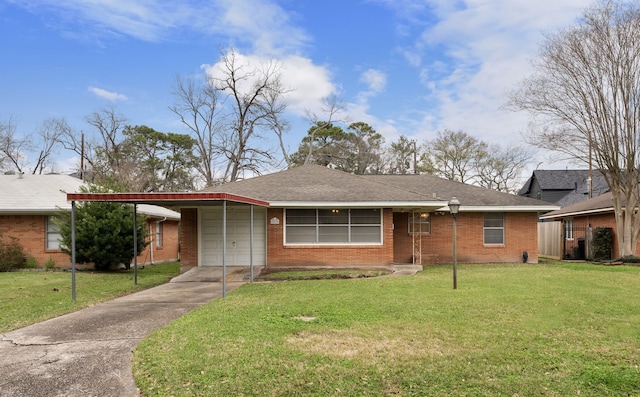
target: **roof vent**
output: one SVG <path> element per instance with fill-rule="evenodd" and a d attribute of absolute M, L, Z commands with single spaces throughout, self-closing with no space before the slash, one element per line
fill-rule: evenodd
<path fill-rule="evenodd" d="M 25 172 L 19 172 L 18 175 L 18 179 L 23 179 L 24 173 Z"/>

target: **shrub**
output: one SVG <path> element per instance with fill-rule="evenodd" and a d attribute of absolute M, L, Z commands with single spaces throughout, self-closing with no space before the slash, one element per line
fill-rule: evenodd
<path fill-rule="evenodd" d="M 25 267 L 28 269 L 34 269 L 38 267 L 38 263 L 35 257 L 31 255 L 29 255 L 27 259 Z"/>
<path fill-rule="evenodd" d="M 592 256 L 594 260 L 598 261 L 611 259 L 611 256 L 614 236 L 612 228 L 598 227 L 593 230 L 592 245 Z"/>
<path fill-rule="evenodd" d="M 47 270 L 51 270 L 55 268 L 56 264 L 52 257 L 50 256 L 48 260 L 45 263 L 45 267 Z"/>
<path fill-rule="evenodd" d="M 13 237 L 7 238 L 0 237 L 0 271 L 9 271 L 15 269 L 24 267 L 27 262 L 27 257 L 22 246 L 18 243 L 18 239 Z"/>

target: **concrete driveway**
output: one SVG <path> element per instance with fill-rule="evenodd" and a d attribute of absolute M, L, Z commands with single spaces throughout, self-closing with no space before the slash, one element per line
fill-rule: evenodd
<path fill-rule="evenodd" d="M 97 305 L 69 314 L 0 335 L 0 396 L 118 396 L 139 396 L 132 376 L 131 353 L 134 348 L 146 335 L 204 304 L 222 295 L 222 284 L 208 272 L 194 269 L 175 278 L 169 283 Z M 226 282 L 227 293 L 245 283 L 240 281 Z"/>

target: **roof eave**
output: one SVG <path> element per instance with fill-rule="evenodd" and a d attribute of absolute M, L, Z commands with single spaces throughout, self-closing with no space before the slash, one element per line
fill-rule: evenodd
<path fill-rule="evenodd" d="M 589 210 L 579 211 L 574 211 L 557 214 L 552 215 L 548 215 L 548 214 L 540 216 L 540 219 L 546 220 L 562 218 L 588 215 L 605 213 L 610 212 L 614 212 L 614 207 L 608 207 L 606 208 L 602 208 Z"/>
<path fill-rule="evenodd" d="M 447 202 L 439 201 L 271 201 L 269 206 L 280 208 L 337 208 L 335 207 L 350 208 L 423 208 L 427 207 L 436 209 L 447 205 Z"/>

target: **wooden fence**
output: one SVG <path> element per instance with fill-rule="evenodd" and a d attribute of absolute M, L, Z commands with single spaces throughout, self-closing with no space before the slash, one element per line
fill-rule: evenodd
<path fill-rule="evenodd" d="M 563 235 L 562 222 L 558 221 L 553 222 L 538 222 L 538 244 L 539 256 L 561 259 L 563 256 Z"/>

